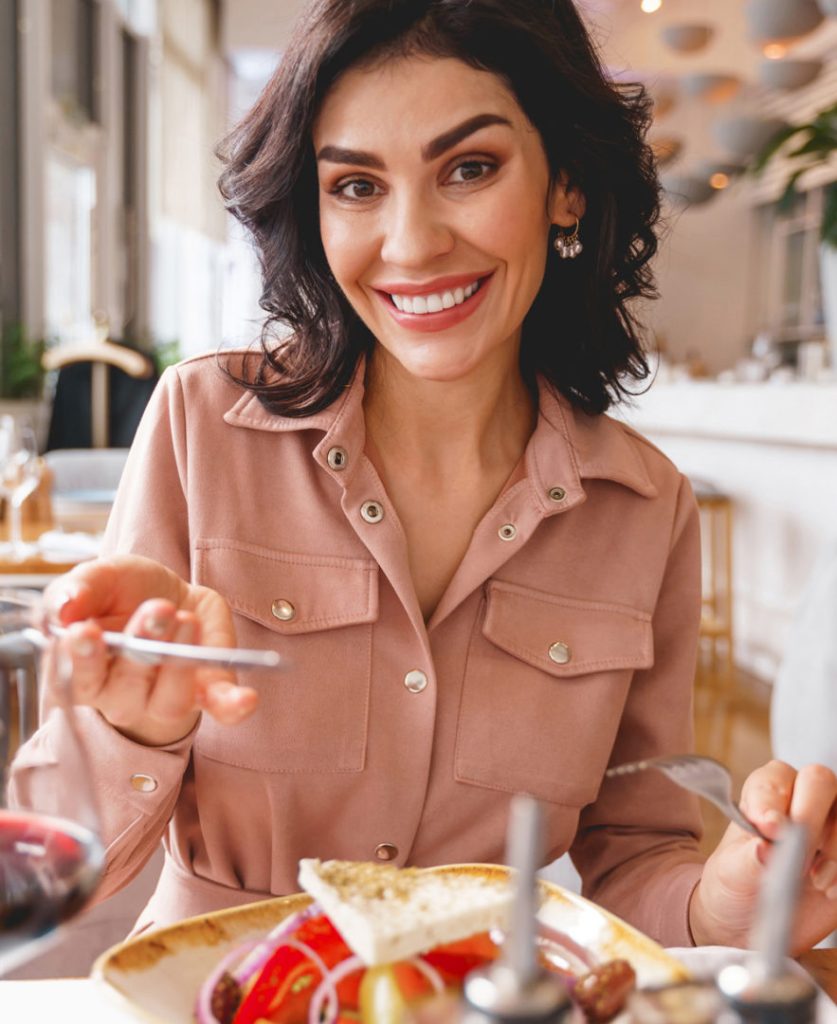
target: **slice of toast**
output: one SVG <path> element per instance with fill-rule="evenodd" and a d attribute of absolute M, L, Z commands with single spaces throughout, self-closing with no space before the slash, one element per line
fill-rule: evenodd
<path fill-rule="evenodd" d="M 299 875 L 300 886 L 318 902 L 351 949 L 369 966 L 407 959 L 442 943 L 452 942 L 495 927 L 507 928 L 512 900 L 512 888 L 507 877 L 499 872 L 480 874 L 465 870 L 460 873 L 349 861 L 301 859 Z"/>

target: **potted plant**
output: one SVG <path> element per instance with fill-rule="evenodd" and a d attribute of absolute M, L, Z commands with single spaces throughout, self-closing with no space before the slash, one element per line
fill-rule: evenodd
<path fill-rule="evenodd" d="M 24 328 L 20 323 L 5 323 L 0 331 L 0 413 L 10 413 L 20 418 L 28 419 L 40 437 L 43 432 L 45 413 L 43 394 L 44 372 L 41 361 L 45 346 L 43 341 L 28 339 Z"/>
<path fill-rule="evenodd" d="M 789 164 L 790 172 L 778 204 L 779 211 L 789 212 L 798 197 L 797 187 L 800 177 L 815 168 L 832 162 L 837 154 L 837 102 L 821 111 L 808 122 L 787 126 L 777 133 L 755 158 L 751 168 L 759 174 L 781 150 Z M 821 262 L 822 291 L 827 335 L 831 353 L 832 367 L 837 371 L 837 179 L 825 184 L 823 217 L 821 225 Z M 793 149 L 785 150 L 793 139 Z"/>

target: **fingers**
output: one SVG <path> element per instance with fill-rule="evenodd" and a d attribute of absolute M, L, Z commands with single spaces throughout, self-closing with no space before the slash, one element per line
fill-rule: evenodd
<path fill-rule="evenodd" d="M 750 773 L 742 788 L 740 804 L 747 817 L 770 839 L 776 839 L 781 831 L 781 827 L 789 812 L 797 773 L 790 765 L 776 759 Z"/>

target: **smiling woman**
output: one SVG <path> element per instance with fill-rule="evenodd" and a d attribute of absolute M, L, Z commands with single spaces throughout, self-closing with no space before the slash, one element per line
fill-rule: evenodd
<path fill-rule="evenodd" d="M 165 836 L 167 865 L 142 922 L 156 924 L 295 890 L 299 858 L 389 861 L 399 866 L 501 861 L 510 794 L 523 791 L 544 801 L 547 858 L 570 851 L 590 896 L 667 945 L 745 943 L 769 845 L 733 825 L 705 865 L 698 848 L 701 821 L 693 798 L 656 773 L 610 777 L 609 765 L 688 752 L 700 601 L 699 521 L 689 484 L 665 457 L 637 434 L 602 412 L 648 373 L 630 300 L 651 295 L 658 189 L 645 132 L 644 94 L 608 82 L 570 0 L 312 0 L 272 82 L 227 143 L 221 187 L 230 209 L 252 232 L 261 255 L 267 323 L 258 349 L 191 360 L 165 372 L 136 437 L 105 539 L 107 557 L 84 565 L 48 589 L 47 604 L 62 625 L 100 790 L 108 857 L 103 896 L 126 884 Z M 810 833 L 809 870 L 793 946 L 801 950 L 837 926 L 836 778 L 824 768 L 772 764 L 753 772 L 742 793 L 746 816 L 773 839 L 786 815 L 805 823 Z M 280 676 L 230 673 L 136 662 L 106 651 L 102 626 L 158 639 L 278 649 L 286 669 Z M 56 771 L 62 724 L 50 718 L 24 750 L 16 771 L 33 787 L 67 784 Z"/>

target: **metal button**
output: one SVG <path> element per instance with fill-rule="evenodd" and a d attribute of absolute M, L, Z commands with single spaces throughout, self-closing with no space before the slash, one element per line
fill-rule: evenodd
<path fill-rule="evenodd" d="M 338 471 L 345 469 L 348 463 L 348 454 L 346 450 L 339 446 L 334 446 L 329 449 L 327 455 L 327 461 L 329 466 L 333 469 Z"/>
<path fill-rule="evenodd" d="M 375 849 L 375 855 L 378 860 L 385 861 L 390 861 L 395 859 L 398 854 L 398 849 L 394 844 L 388 843 L 380 843 Z"/>
<path fill-rule="evenodd" d="M 135 773 L 130 778 L 130 782 L 133 789 L 139 792 L 148 793 L 155 791 L 158 786 L 157 780 L 147 774 Z"/>
<path fill-rule="evenodd" d="M 380 522 L 384 515 L 384 509 L 381 503 L 373 500 L 367 500 L 361 507 L 361 516 L 366 522 L 374 524 Z"/>
<path fill-rule="evenodd" d="M 517 529 L 512 523 L 507 523 L 500 527 L 498 534 L 501 540 L 506 541 L 512 541 L 517 535 Z"/>
<path fill-rule="evenodd" d="M 548 495 L 551 501 L 558 502 L 564 500 L 566 493 L 565 489 L 559 486 L 549 488 Z"/>
<path fill-rule="evenodd" d="M 412 693 L 421 693 L 426 687 L 428 682 L 426 674 L 420 670 L 412 670 L 405 675 L 404 682 L 405 687 Z"/>
<path fill-rule="evenodd" d="M 289 601 L 285 599 L 277 599 L 272 602 L 271 611 L 274 617 L 281 621 L 291 621 L 295 616 L 296 610 L 293 604 Z"/>
<path fill-rule="evenodd" d="M 562 641 L 557 641 L 550 646 L 548 652 L 549 658 L 554 662 L 558 664 L 567 664 L 571 659 L 571 651 L 569 645 Z"/>

